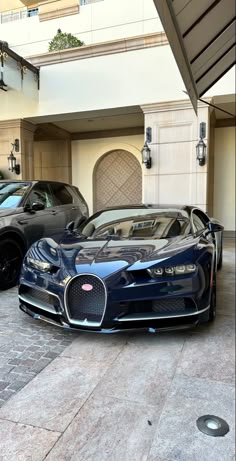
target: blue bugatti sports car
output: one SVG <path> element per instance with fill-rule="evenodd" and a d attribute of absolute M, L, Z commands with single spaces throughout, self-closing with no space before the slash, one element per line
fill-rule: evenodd
<path fill-rule="evenodd" d="M 176 328 L 186 328 L 204 321 L 213 321 L 216 314 L 216 270 L 222 263 L 222 226 L 196 207 L 184 206 L 175 206 L 137 205 L 101 210 L 88 219 L 84 218 L 77 223 L 70 223 L 63 236 L 52 238 L 44 238 L 33 244 L 26 255 L 22 267 L 19 286 L 19 294 L 20 308 L 29 315 L 68 328 L 101 332 L 110 332 L 119 330 L 145 328 L 151 331 Z"/>

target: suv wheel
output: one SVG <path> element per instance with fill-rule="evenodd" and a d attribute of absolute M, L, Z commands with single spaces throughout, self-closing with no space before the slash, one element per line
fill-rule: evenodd
<path fill-rule="evenodd" d="M 11 239 L 0 240 L 0 289 L 5 290 L 10 288 L 16 285 L 18 281 L 20 270 L 23 258 L 23 252 L 19 244 L 15 241 Z"/>

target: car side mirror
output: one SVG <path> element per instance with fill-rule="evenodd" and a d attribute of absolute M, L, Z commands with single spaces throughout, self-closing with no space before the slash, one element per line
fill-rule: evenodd
<path fill-rule="evenodd" d="M 79 227 L 87 221 L 87 217 L 83 215 L 81 216 L 75 221 L 74 225 L 74 229 L 79 229 Z"/>
<path fill-rule="evenodd" d="M 214 233 L 219 232 L 224 230 L 224 227 L 221 225 L 220 224 L 209 221 L 207 225 L 207 231 L 206 235 L 211 234 L 209 233 Z"/>
<path fill-rule="evenodd" d="M 40 201 L 36 201 L 35 203 L 34 201 L 31 207 L 31 210 L 34 211 L 39 211 L 45 209 L 45 207 L 44 203 Z"/>
<path fill-rule="evenodd" d="M 73 232 L 75 224 L 75 223 L 76 222 L 72 221 L 70 222 L 66 225 L 65 230 L 69 232 Z"/>

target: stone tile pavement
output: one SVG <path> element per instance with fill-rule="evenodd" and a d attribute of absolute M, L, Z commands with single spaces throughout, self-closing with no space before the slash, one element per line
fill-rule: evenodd
<path fill-rule="evenodd" d="M 235 311 L 235 249 L 233 240 L 225 240 L 223 270 L 218 273 L 217 305 L 218 315 L 215 325 L 204 325 L 187 332 L 174 332 L 151 335 L 142 333 L 111 335 L 95 335 L 84 333 L 70 333 L 30 319 L 18 310 L 15 289 L 0 294 L 0 400 L 0 461 L 209 461 L 233 461 L 235 450 L 234 423 L 234 379 L 235 361 L 234 357 Z M 231 431 L 224 437 L 214 438 L 201 433 L 196 426 L 197 417 L 206 414 L 215 414 L 227 420 Z"/>

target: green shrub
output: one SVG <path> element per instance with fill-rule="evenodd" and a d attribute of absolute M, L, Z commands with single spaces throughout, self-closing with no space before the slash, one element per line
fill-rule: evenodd
<path fill-rule="evenodd" d="M 2 172 L 0 170 L 0 180 L 4 179 L 4 176 Z"/>
<path fill-rule="evenodd" d="M 78 39 L 70 33 L 62 33 L 61 29 L 58 29 L 57 33 L 50 43 L 49 44 L 49 52 L 51 51 L 55 51 L 82 46 L 85 45 L 83 44 L 85 43 Z"/>

